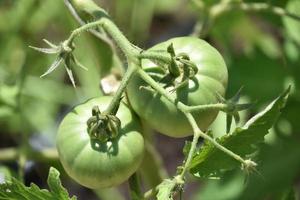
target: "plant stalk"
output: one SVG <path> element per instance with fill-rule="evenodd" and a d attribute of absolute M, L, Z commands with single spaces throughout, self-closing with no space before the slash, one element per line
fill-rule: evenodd
<path fill-rule="evenodd" d="M 53 148 L 48 148 L 50 149 L 45 149 L 40 151 L 28 150 L 28 149 L 22 153 L 26 156 L 26 158 L 29 160 L 34 160 L 44 162 L 49 162 L 58 160 L 58 152 Z M 4 148 L 0 149 L 0 160 L 1 162 L 5 162 L 16 161 L 20 156 L 22 149 L 10 147 L 11 148 Z"/>
<path fill-rule="evenodd" d="M 113 97 L 113 98 L 108 107 L 105 111 L 106 114 L 111 114 L 114 109 L 115 111 L 115 109 L 118 105 L 123 93 L 131 78 L 136 72 L 138 69 L 138 67 L 134 64 L 131 65 L 130 64 L 126 72 L 123 77 L 119 87 Z"/>
<path fill-rule="evenodd" d="M 137 173 L 135 173 L 129 178 L 128 182 L 129 181 L 130 192 L 131 200 L 141 200 L 143 197 L 140 187 L 139 178 Z"/>

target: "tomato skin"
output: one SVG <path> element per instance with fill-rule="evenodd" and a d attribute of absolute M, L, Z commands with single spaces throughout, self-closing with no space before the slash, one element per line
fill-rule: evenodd
<path fill-rule="evenodd" d="M 212 104 L 218 102 L 216 95 L 217 92 L 224 97 L 227 85 L 228 74 L 226 65 L 222 57 L 216 49 L 203 40 L 192 37 L 177 37 L 158 44 L 148 50 L 166 50 L 169 45 L 173 43 L 176 54 L 183 53 L 187 53 L 192 61 L 197 65 L 198 72 L 194 78 L 190 80 L 188 86 L 179 89 L 175 92 L 170 92 L 171 95 L 178 100 L 183 103 L 190 106 L 195 105 Z M 173 137 L 183 137 L 192 135 L 192 129 L 184 114 L 165 98 L 158 94 L 141 88 L 140 86 L 148 86 L 137 74 L 131 80 L 127 88 L 127 93 L 129 101 L 136 113 L 149 124 L 152 128 L 161 133 Z M 216 111 L 204 112 L 193 112 L 196 121 L 201 130 L 205 131 L 214 120 L 219 112 Z M 157 74 L 161 73 L 153 62 L 145 59 L 142 63 L 143 69 L 150 74 Z"/>
<path fill-rule="evenodd" d="M 60 160 L 67 174 L 83 186 L 90 188 L 99 188 L 116 186 L 128 179 L 138 168 L 143 158 L 144 150 L 144 140 L 141 134 L 141 127 L 137 118 L 125 104 L 121 103 L 116 115 L 121 121 L 121 126 L 118 137 L 113 140 L 106 143 L 101 143 L 96 140 L 91 140 L 87 132 L 87 121 L 91 115 L 92 106 L 98 105 L 101 111 L 105 110 L 109 104 L 112 98 L 110 97 L 100 97 L 98 98 L 94 98 L 86 102 L 75 107 L 72 112 L 68 113 L 64 118 L 59 127 L 57 137 L 57 147 Z"/>

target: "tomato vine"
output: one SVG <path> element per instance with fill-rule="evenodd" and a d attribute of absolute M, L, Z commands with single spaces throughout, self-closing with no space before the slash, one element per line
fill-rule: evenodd
<path fill-rule="evenodd" d="M 217 51 L 206 43 L 199 39 L 190 37 L 182 38 L 174 38 L 169 41 L 158 45 L 162 48 L 155 49 L 143 50 L 131 43 L 122 33 L 110 18 L 108 14 L 91 0 L 73 0 L 70 2 L 66 0 L 68 6 L 72 13 L 81 24 L 81 26 L 73 31 L 67 39 L 58 46 L 46 41 L 51 48 L 47 49 L 35 48 L 37 50 L 46 53 L 56 53 L 58 57 L 44 75 L 47 75 L 58 67 L 60 63 L 64 61 L 69 76 L 74 86 L 75 84 L 72 73 L 68 65 L 72 61 L 79 66 L 83 68 L 72 53 L 75 48 L 74 41 L 77 36 L 86 31 L 90 31 L 101 39 L 111 44 L 110 40 L 104 35 L 106 34 L 111 37 L 114 42 L 120 49 L 125 56 L 128 66 L 118 89 L 104 111 L 104 116 L 115 115 L 114 111 L 118 109 L 122 97 L 127 89 L 127 93 L 129 101 L 137 114 L 157 130 L 170 136 L 177 137 L 183 137 L 188 135 L 187 132 L 193 131 L 193 138 L 186 159 L 184 160 L 180 171 L 169 180 L 173 188 L 168 192 L 175 192 L 173 194 L 181 191 L 185 183 L 185 176 L 188 170 L 196 150 L 199 138 L 201 137 L 212 144 L 219 150 L 241 163 L 241 168 L 247 170 L 254 170 L 257 164 L 253 161 L 242 157 L 221 144 L 206 132 L 209 125 L 214 119 L 219 110 L 225 112 L 227 116 L 229 128 L 233 117 L 237 122 L 239 119 L 238 112 L 249 108 L 252 104 L 243 104 L 239 103 L 239 93 L 230 100 L 225 100 L 224 97 L 227 84 L 227 72 L 226 65 Z M 163 103 L 174 106 L 170 109 L 176 110 L 171 115 L 180 120 L 175 122 L 179 126 L 189 126 L 181 133 L 175 133 L 176 128 L 165 131 L 165 129 L 160 129 L 159 125 L 157 116 L 145 116 L 142 109 L 145 107 L 142 104 L 137 107 L 138 103 L 145 103 L 146 99 L 140 97 L 146 94 L 138 90 L 146 90 L 152 94 L 158 94 L 166 101 Z M 197 75 L 201 74 L 201 70 L 205 70 L 204 75 L 209 70 L 215 70 L 214 78 L 218 83 L 208 89 L 211 90 L 203 95 L 210 99 L 206 102 L 189 103 L 191 101 L 185 101 L 173 95 L 173 92 L 177 94 L 180 89 L 184 88 L 188 92 L 189 82 L 196 78 L 198 83 L 200 79 Z M 263 4 L 246 4 L 239 2 L 224 1 L 216 7 L 211 7 L 209 12 L 213 19 L 235 7 L 245 10 L 270 10 L 276 14 L 289 16 L 293 18 L 297 17 L 278 9 L 264 6 Z M 68 160 L 67 156 L 61 159 L 66 169 L 72 177 L 82 184 L 89 187 L 104 187 L 118 184 L 128 178 L 128 174 L 111 184 L 107 184 L 97 181 L 92 181 L 91 185 L 82 177 L 78 178 L 82 172 L 73 172 L 69 164 L 63 160 Z M 192 56 L 196 48 L 198 54 L 207 51 L 213 51 L 211 60 L 215 60 L 220 67 L 210 66 L 210 63 L 203 63 Z M 130 180 L 134 195 L 142 196 L 146 199 L 158 191 L 156 187 L 142 195 L 138 187 L 136 173 Z M 76 12 L 83 12 L 93 17 L 95 21 L 84 24 L 77 15 Z M 148 71 L 143 60 L 149 60 L 161 67 Z M 209 25 L 195 30 L 195 35 L 200 35 L 204 33 L 209 29 Z M 192 49 L 191 52 L 184 50 L 180 50 L 181 46 L 176 43 L 183 42 Z M 59 148 L 65 139 L 61 138 L 58 143 L 60 158 L 65 153 Z M 132 84 L 137 76 L 146 84 L 136 83 L 133 87 Z M 89 124 L 89 128 L 93 130 L 98 127 L 97 121 Z M 188 125 L 182 124 L 181 116 L 173 114 L 179 112 L 184 117 Z M 213 113 L 205 125 L 201 126 L 205 118 L 208 118 L 209 112 Z M 166 85 L 160 84 L 164 78 L 169 78 Z M 96 27 L 101 27 L 102 32 L 95 31 Z M 166 90 L 170 83 L 172 86 L 172 90 Z M 158 103 L 155 103 L 151 109 L 154 110 Z M 131 175 L 137 168 L 136 166 L 129 174 Z M 107 142 L 110 138 L 106 138 L 102 141 Z M 197 117 L 197 115 L 206 115 L 203 117 Z M 91 178 L 92 172 L 87 175 Z M 211 24 L 211 22 L 205 22 L 205 24 Z M 98 171 L 94 167 L 92 171 Z M 155 73 L 160 70 L 161 73 Z M 151 122 L 153 119 L 157 121 Z M 97 114 L 93 115 L 95 118 Z"/>

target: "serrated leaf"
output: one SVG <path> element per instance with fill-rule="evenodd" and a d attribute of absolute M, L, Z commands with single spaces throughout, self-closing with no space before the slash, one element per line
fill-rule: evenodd
<path fill-rule="evenodd" d="M 36 185 L 33 183 L 28 187 L 26 187 L 23 183 L 18 180 L 14 178 L 12 178 L 11 182 L 7 182 L 2 184 L 0 184 L 0 199 L 11 200 L 17 200 L 15 199 L 22 200 L 74 200 L 78 199 L 74 196 L 70 198 L 66 190 L 62 187 L 61 182 L 59 178 L 59 173 L 55 168 L 51 167 L 49 172 L 48 181 L 47 180 L 50 190 L 51 191 L 49 191 L 45 189 L 41 189 Z"/>
<path fill-rule="evenodd" d="M 264 141 L 264 137 L 268 132 L 273 125 L 280 114 L 281 109 L 284 107 L 288 97 L 290 89 L 290 87 L 276 99 L 271 103 L 262 111 L 249 120 L 243 127 L 238 127 L 234 130 L 232 134 L 223 136 L 217 139 L 220 144 L 237 154 L 243 157 L 248 156 L 253 153 L 257 150 L 254 145 Z M 213 177 L 220 176 L 222 171 L 230 170 L 242 166 L 239 162 L 234 159 L 218 149 L 212 144 L 206 141 L 205 142 L 198 152 L 195 155 L 189 168 L 192 174 L 198 177 Z"/>
<path fill-rule="evenodd" d="M 64 188 L 63 187 L 59 178 L 60 174 L 58 170 L 57 170 L 53 167 L 51 167 L 49 171 L 49 175 L 47 181 L 49 187 L 51 191 L 55 197 L 55 198 L 60 199 L 69 199 L 69 196 L 67 190 Z M 73 197 L 72 197 L 71 199 L 77 199 Z"/>
<path fill-rule="evenodd" d="M 156 196 L 157 200 L 173 200 L 172 193 L 176 186 L 176 181 L 173 179 L 166 179 L 159 185 L 158 186 L 158 192 Z"/>

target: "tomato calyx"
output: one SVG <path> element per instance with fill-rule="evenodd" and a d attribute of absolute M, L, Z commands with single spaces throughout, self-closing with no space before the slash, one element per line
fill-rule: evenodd
<path fill-rule="evenodd" d="M 111 140 L 115 139 L 118 136 L 119 130 L 121 126 L 121 122 L 118 117 L 117 117 L 113 114 L 107 114 L 101 113 L 101 112 L 98 106 L 94 106 L 92 109 L 92 116 L 88 119 L 87 124 L 87 131 L 91 139 L 96 139 L 101 142 L 104 143 Z"/>
<path fill-rule="evenodd" d="M 172 42 L 167 48 L 167 52 L 169 53 L 171 57 L 171 61 L 169 65 L 168 66 L 168 73 L 165 77 L 167 76 L 171 76 L 170 81 L 174 88 L 170 91 L 172 92 L 179 88 L 180 88 L 187 85 L 189 80 L 190 79 L 191 79 L 197 74 L 198 70 L 197 66 L 191 61 L 189 55 L 185 53 L 182 53 L 176 54 Z"/>
<path fill-rule="evenodd" d="M 39 77 L 43 77 L 51 73 L 63 63 L 66 70 L 69 78 L 74 88 L 75 86 L 76 88 L 75 81 L 73 75 L 72 69 L 73 69 L 75 65 L 85 70 L 87 70 L 87 68 L 78 61 L 74 55 L 73 52 L 75 50 L 75 46 L 73 42 L 67 40 L 63 42 L 58 45 L 56 45 L 44 39 L 44 42 L 51 48 L 41 48 L 30 46 L 33 49 L 42 53 L 49 54 L 57 54 L 57 58 L 54 61 L 49 67 L 47 71 Z"/>
<path fill-rule="evenodd" d="M 176 54 L 173 46 L 172 42 L 167 48 L 167 52 L 170 56 L 171 59 L 166 68 L 164 65 L 161 69 L 162 75 L 156 74 L 155 75 L 158 79 L 157 81 L 162 84 L 164 88 L 168 88 L 171 87 L 171 88 L 170 92 L 174 92 L 178 89 L 188 85 L 189 80 L 192 79 L 197 74 L 198 70 L 196 64 L 191 61 L 189 55 L 185 53 L 182 53 Z M 150 76 L 154 76 L 154 74 L 150 74 Z M 150 90 L 149 88 L 141 87 Z"/>
<path fill-rule="evenodd" d="M 226 132 L 229 133 L 230 131 L 232 120 L 233 117 L 235 121 L 235 123 L 239 123 L 240 119 L 239 111 L 240 113 L 240 111 L 248 109 L 253 106 L 254 103 L 239 103 L 239 100 L 241 95 L 242 87 L 241 87 L 235 95 L 231 98 L 227 100 L 223 98 L 220 94 L 217 93 L 217 97 L 220 102 L 221 103 L 226 104 L 226 106 L 222 111 L 226 113 Z"/>

